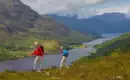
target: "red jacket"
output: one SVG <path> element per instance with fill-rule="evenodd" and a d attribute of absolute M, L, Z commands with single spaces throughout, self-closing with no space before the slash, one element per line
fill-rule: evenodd
<path fill-rule="evenodd" d="M 44 50 L 42 50 L 42 48 L 38 45 L 32 54 L 32 55 L 39 56 L 44 56 Z"/>

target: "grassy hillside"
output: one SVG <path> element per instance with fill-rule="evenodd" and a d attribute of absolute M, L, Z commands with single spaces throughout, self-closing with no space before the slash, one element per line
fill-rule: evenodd
<path fill-rule="evenodd" d="M 19 79 L 26 80 L 129 80 L 130 78 L 130 60 L 129 55 L 130 57 L 130 53 L 125 53 L 124 55 L 112 56 L 107 58 L 103 57 L 92 59 L 88 59 L 84 58 L 80 60 L 79 60 L 72 65 L 68 70 L 64 68 L 62 71 L 58 71 L 60 70 L 54 68 L 45 70 L 41 73 L 33 72 L 6 72 L 0 73 L 0 79 L 3 80 L 9 80 L 7 79 L 15 80 Z"/>
<path fill-rule="evenodd" d="M 102 44 L 95 45 L 95 48 L 99 48 L 97 49 L 102 48 L 103 48 L 113 44 L 113 43 L 117 41 L 122 40 L 129 38 L 130 38 L 130 32 L 126 32 L 128 33 L 125 33 L 118 37 L 108 41 Z"/>
<path fill-rule="evenodd" d="M 130 42 L 129 44 L 130 38 L 130 33 L 128 32 L 129 33 L 124 33 L 124 34 L 118 37 L 106 42 L 102 44 L 94 46 L 98 49 L 97 50 L 96 53 L 92 54 L 93 57 L 98 56 L 105 56 L 114 55 L 118 55 L 123 52 L 129 52 L 130 50 Z"/>
<path fill-rule="evenodd" d="M 21 78 L 23 80 L 45 80 L 43 79 L 48 80 L 130 80 L 130 46 L 128 46 L 129 44 L 129 37 L 125 37 L 127 34 L 127 36 L 130 34 L 128 33 L 127 33 L 122 36 L 118 37 L 118 40 L 117 40 L 110 45 L 104 48 L 105 49 L 108 49 L 107 53 L 111 54 L 110 55 L 105 57 L 105 56 L 98 53 L 94 53 L 100 57 L 95 56 L 94 58 L 84 57 L 78 60 L 71 65 L 69 69 L 64 69 L 60 71 L 56 68 L 47 69 L 40 73 L 34 72 L 29 72 L 31 71 L 25 72 L 21 72 L 23 73 L 12 71 L 11 72 L 7 70 L 6 72 L 0 73 L 0 79 L 3 80 L 13 79 L 13 80 Z M 103 50 L 103 49 L 101 50 L 102 52 Z M 110 50 L 113 49 L 112 51 Z M 115 40 L 114 38 L 113 40 Z M 106 54 L 105 52 L 104 54 Z M 124 38 L 121 38 L 122 37 Z M 120 50 L 117 50 L 118 49 Z"/>

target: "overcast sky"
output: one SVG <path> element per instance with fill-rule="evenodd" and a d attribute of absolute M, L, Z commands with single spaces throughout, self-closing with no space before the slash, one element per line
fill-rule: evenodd
<path fill-rule="evenodd" d="M 100 15 L 104 13 L 108 13 L 117 12 L 124 13 L 129 16 L 130 10 L 130 0 L 20 0 L 27 5 L 29 5 L 32 9 L 36 11 L 40 14 L 55 14 L 63 16 L 70 16 L 77 15 L 79 19 L 80 18 L 88 18 L 95 15 Z"/>

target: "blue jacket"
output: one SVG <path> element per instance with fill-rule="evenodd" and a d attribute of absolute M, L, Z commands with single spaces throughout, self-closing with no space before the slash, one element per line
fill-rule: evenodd
<path fill-rule="evenodd" d="M 68 53 L 70 53 L 66 50 L 63 50 L 63 56 L 64 56 L 68 57 Z"/>

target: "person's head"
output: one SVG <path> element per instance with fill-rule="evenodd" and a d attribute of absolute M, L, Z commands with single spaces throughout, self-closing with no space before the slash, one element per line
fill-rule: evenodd
<path fill-rule="evenodd" d="M 63 49 L 63 46 L 60 46 L 60 49 Z"/>
<path fill-rule="evenodd" d="M 38 45 L 38 41 L 37 43 L 35 40 L 34 45 Z"/>

